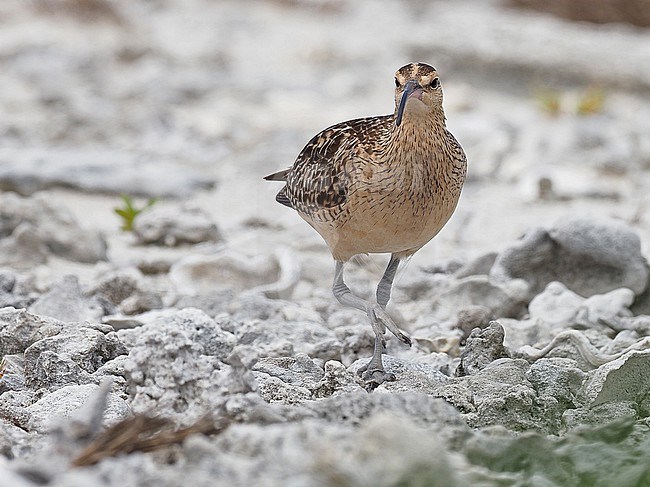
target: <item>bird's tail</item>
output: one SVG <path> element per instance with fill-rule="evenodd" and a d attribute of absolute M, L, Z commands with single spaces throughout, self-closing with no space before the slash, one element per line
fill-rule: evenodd
<path fill-rule="evenodd" d="M 286 181 L 287 179 L 287 175 L 290 170 L 291 169 L 286 169 L 269 175 L 263 178 L 264 180 L 271 181 Z"/>

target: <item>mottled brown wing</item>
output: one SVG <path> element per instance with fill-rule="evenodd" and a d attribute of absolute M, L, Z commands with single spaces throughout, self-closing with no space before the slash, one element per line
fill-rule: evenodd
<path fill-rule="evenodd" d="M 464 180 L 466 176 L 467 166 L 467 160 L 466 155 L 462 147 L 453 135 L 447 130 L 446 135 L 447 141 L 449 146 L 452 150 L 451 155 L 454 161 L 452 171 L 456 176 L 460 180 Z"/>
<path fill-rule="evenodd" d="M 312 138 L 301 152 L 287 176 L 287 185 L 277 197 L 284 196 L 296 210 L 315 216 L 324 209 L 328 215 L 342 210 L 347 200 L 349 188 L 349 176 L 356 165 L 362 162 L 362 157 L 370 157 L 373 152 L 373 147 L 369 146 L 369 141 L 376 140 L 376 132 L 388 130 L 392 116 L 386 116 L 352 120 L 329 127 Z"/>

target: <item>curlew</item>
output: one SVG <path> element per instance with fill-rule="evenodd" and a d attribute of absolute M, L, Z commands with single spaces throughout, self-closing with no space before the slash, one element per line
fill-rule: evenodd
<path fill-rule="evenodd" d="M 394 374 L 386 373 L 382 360 L 386 327 L 403 343 L 411 344 L 410 338 L 398 328 L 385 310 L 399 262 L 412 255 L 438 234 L 455 210 L 466 175 L 466 156 L 461 146 L 446 127 L 442 89 L 437 71 L 432 66 L 422 63 L 413 63 L 402 67 L 395 74 L 395 113 L 390 115 L 356 119 L 333 125 L 314 136 L 302 150 L 291 168 L 266 176 L 266 180 L 287 182 L 276 196 L 278 202 L 293 209 L 322 236 L 331 251 L 336 264 L 332 291 L 341 304 L 358 309 L 366 313 L 375 335 L 373 358 L 359 371 L 369 387 L 373 388 L 387 380 L 395 380 Z M 356 254 L 391 253 L 390 261 L 376 289 L 376 301 L 367 301 L 353 294 L 343 279 L 344 264 Z"/>

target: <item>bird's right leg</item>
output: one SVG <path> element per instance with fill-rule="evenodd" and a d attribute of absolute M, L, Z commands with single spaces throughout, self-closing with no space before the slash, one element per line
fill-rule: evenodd
<path fill-rule="evenodd" d="M 394 375 L 385 372 L 381 356 L 384 348 L 384 341 L 383 336 L 387 327 L 398 339 L 411 346 L 411 341 L 409 337 L 402 333 L 389 316 L 384 309 L 385 303 L 380 304 L 367 301 L 353 294 L 343 279 L 343 262 L 337 261 L 333 286 L 333 294 L 341 304 L 355 308 L 365 312 L 369 318 L 375 337 L 373 356 L 368 364 L 360 370 L 365 380 L 372 385 L 377 385 L 387 380 L 394 380 Z"/>

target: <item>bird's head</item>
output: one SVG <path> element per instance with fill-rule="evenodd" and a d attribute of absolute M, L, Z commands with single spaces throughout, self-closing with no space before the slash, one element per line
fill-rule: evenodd
<path fill-rule="evenodd" d="M 433 112 L 441 111 L 443 95 L 439 78 L 435 68 L 427 64 L 421 63 L 410 63 L 399 69 L 395 75 L 395 101 L 396 105 L 395 122 L 398 127 L 401 123 L 404 117 L 410 118 L 424 116 Z"/>

